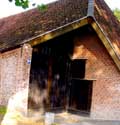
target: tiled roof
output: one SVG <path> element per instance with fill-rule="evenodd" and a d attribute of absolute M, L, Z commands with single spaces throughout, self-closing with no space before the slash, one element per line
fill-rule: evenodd
<path fill-rule="evenodd" d="M 25 40 L 29 39 L 41 34 L 52 30 L 69 23 L 81 18 L 87 15 L 88 0 L 59 0 L 59 1 L 49 4 L 46 11 L 44 11 L 40 12 L 38 9 L 34 9 L 23 13 L 8 17 L 0 20 L 0 50 L 1 50 L 15 46 L 22 44 L 24 41 Z"/>
<path fill-rule="evenodd" d="M 120 58 L 120 23 L 117 19 L 113 14 L 110 9 L 106 4 L 104 1 L 105 0 L 95 0 L 95 4 L 94 15 L 96 20 L 99 24 L 106 36 L 110 41 L 117 53 Z"/>
<path fill-rule="evenodd" d="M 34 38 L 42 34 L 53 30 L 65 25 L 73 22 L 82 18 L 92 16 L 99 25 L 100 27 L 103 31 L 108 39 L 115 49 L 118 55 L 119 54 L 120 56 L 120 24 L 115 17 L 112 12 L 103 0 L 59 0 L 55 2 L 50 4 L 49 3 L 47 10 L 45 11 L 40 12 L 39 10 L 35 9 L 30 10 L 26 12 L 15 15 L 1 19 L 0 20 L 0 51 L 23 44 L 24 42 Z"/>

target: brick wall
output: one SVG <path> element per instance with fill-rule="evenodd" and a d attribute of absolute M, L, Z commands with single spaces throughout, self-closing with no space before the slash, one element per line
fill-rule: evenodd
<path fill-rule="evenodd" d="M 10 97 L 15 94 L 19 91 L 23 90 L 24 88 L 28 88 L 29 86 L 29 74 L 30 66 L 31 54 L 32 50 L 30 46 L 28 45 L 24 45 L 23 47 L 8 51 L 0 54 L 0 96 L 0 105 L 7 105 L 8 102 Z M 25 103 L 27 104 L 27 99 Z M 25 96 L 27 96 L 26 94 Z"/>
<path fill-rule="evenodd" d="M 85 77 L 88 79 L 94 79 L 93 86 L 92 100 L 91 113 L 91 118 L 100 119 L 114 119 L 120 120 L 120 73 L 117 68 L 115 64 L 111 58 L 100 40 L 95 33 L 91 32 L 87 33 L 87 32 L 81 35 L 79 34 L 74 40 L 74 46 L 73 59 L 78 58 L 87 58 L 86 67 Z M 23 47 L 0 54 L 0 105 L 6 105 L 10 97 L 17 92 L 23 89 L 24 88 L 28 88 L 29 86 L 29 77 L 30 63 L 32 50 L 30 46 L 28 45 L 24 45 Z M 27 107 L 27 100 L 25 106 Z"/>
<path fill-rule="evenodd" d="M 120 73 L 117 68 L 115 64 L 109 55 L 107 51 L 100 40 L 94 32 L 88 33 L 86 32 L 84 36 L 83 33 L 81 37 L 79 34 L 79 37 L 75 37 L 74 42 L 75 47 L 74 48 L 74 53 L 72 58 L 86 58 L 88 59 L 86 63 L 86 70 L 85 77 L 88 79 L 94 79 L 93 86 L 92 100 L 91 113 L 91 118 L 100 119 L 115 119 L 120 120 Z"/>

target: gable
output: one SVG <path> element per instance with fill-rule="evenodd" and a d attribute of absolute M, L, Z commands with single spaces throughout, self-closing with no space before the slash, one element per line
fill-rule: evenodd
<path fill-rule="evenodd" d="M 33 46 L 42 42 L 44 42 L 50 39 L 52 39 L 65 33 L 76 29 L 88 24 L 90 24 L 94 29 L 103 43 L 110 55 L 119 69 L 120 69 L 120 31 L 119 33 L 120 28 L 120 24 L 114 16 L 112 12 L 108 7 L 103 0 L 76 0 L 76 3 L 72 0 L 59 0 L 59 1 L 52 3 L 48 5 L 48 9 L 46 11 L 40 12 L 36 9 L 35 9 L 19 14 L 5 18 L 1 19 L 0 22 L 1 29 L 0 30 L 0 51 L 5 51 L 9 49 L 10 48 L 12 48 L 23 45 L 25 43 L 29 43 Z M 106 15 L 110 15 L 109 17 Z"/>

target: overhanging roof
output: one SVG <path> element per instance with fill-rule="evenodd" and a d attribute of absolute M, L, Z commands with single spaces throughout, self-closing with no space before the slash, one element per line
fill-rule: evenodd
<path fill-rule="evenodd" d="M 31 45 L 35 45 L 42 42 L 46 41 L 60 35 L 78 28 L 85 25 L 90 24 L 94 29 L 103 43 L 106 48 L 117 66 L 120 70 L 120 24 L 115 17 L 112 12 L 103 0 L 76 0 L 75 2 L 72 0 L 60 0 L 58 1 L 48 5 L 48 7 L 47 11 L 40 12 L 36 9 L 31 10 L 23 13 L 8 17 L 0 20 L 0 51 L 6 50 L 9 48 L 17 46 L 26 43 L 30 43 Z"/>

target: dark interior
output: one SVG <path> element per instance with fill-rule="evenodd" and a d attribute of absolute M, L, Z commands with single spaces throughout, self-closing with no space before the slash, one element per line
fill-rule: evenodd
<path fill-rule="evenodd" d="M 67 104 L 67 85 L 68 81 L 69 63 L 69 54 L 73 53 L 72 52 L 73 47 L 73 43 L 71 38 L 70 36 L 68 40 L 68 35 L 63 35 L 62 37 L 56 38 L 53 40 L 46 43 L 41 44 L 33 48 L 32 61 L 31 65 L 31 69 L 30 74 L 31 72 L 30 79 L 30 83 L 32 83 L 35 81 L 37 81 L 40 87 L 47 90 L 48 91 L 49 99 L 49 107 L 46 107 L 52 110 L 57 109 L 65 109 Z M 69 47 L 68 45 L 69 43 Z"/>
<path fill-rule="evenodd" d="M 71 72 L 72 78 L 84 78 L 85 76 L 85 69 L 86 59 L 73 59 L 75 60 L 71 61 Z"/>
<path fill-rule="evenodd" d="M 70 90 L 71 91 L 70 94 L 70 98 L 69 102 L 70 101 L 69 103 L 70 109 L 75 110 L 80 110 L 78 111 L 89 113 L 90 111 L 91 102 L 92 86 L 92 81 L 86 80 L 84 80 L 72 79 Z"/>
<path fill-rule="evenodd" d="M 55 110 L 60 109 L 65 109 L 63 110 L 71 109 L 75 111 L 79 111 L 90 112 L 91 101 L 92 91 L 92 81 L 90 80 L 86 80 L 85 77 L 85 69 L 86 59 L 78 59 L 72 60 L 71 61 L 70 56 L 73 52 L 74 43 L 73 40 L 75 34 L 79 34 L 79 30 L 78 29 L 77 33 L 74 31 L 48 41 L 34 47 L 33 50 L 31 68 L 30 83 L 31 83 L 35 80 L 36 80 L 40 87 L 40 88 L 45 89 L 48 91 L 48 96 L 49 104 L 47 108 L 50 110 L 55 109 Z"/>

